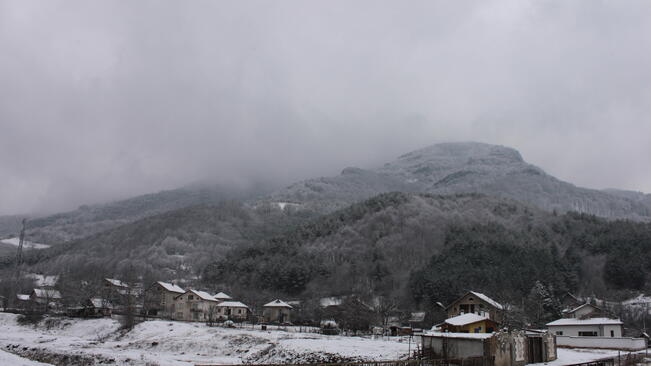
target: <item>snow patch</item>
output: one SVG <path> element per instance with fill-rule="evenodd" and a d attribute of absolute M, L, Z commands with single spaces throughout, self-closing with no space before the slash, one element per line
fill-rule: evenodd
<path fill-rule="evenodd" d="M 23 244 L 23 247 L 27 249 L 45 249 L 50 247 L 50 245 L 32 242 L 25 240 Z M 18 247 L 21 240 L 17 237 L 12 238 L 4 239 L 0 240 L 1 243 L 10 245 Z"/>

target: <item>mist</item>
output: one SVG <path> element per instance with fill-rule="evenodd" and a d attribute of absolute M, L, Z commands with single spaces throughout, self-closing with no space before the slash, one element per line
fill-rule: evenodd
<path fill-rule="evenodd" d="M 406 2 L 358 1 L 136 1 L 0 1 L 0 214 L 66 211 L 83 204 L 113 200 L 204 181 L 243 185 L 263 181 L 281 185 L 309 177 L 333 175 L 348 165 L 371 168 L 417 148 L 444 141 L 478 141 L 517 148 L 527 161 L 566 181 L 591 188 L 618 188 L 651 192 L 651 1 L 414 1 Z"/>

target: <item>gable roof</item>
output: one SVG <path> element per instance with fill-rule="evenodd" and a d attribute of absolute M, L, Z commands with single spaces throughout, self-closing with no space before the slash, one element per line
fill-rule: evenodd
<path fill-rule="evenodd" d="M 61 299 L 62 297 L 59 291 L 58 290 L 40 289 L 34 289 L 33 291 L 34 295 L 38 298 Z"/>
<path fill-rule="evenodd" d="M 568 313 L 570 314 L 575 312 L 584 307 L 588 306 L 601 311 L 602 309 L 596 306 L 589 303 L 585 303 L 585 304 L 579 306 L 573 309 L 571 309 L 564 311 L 564 313 Z"/>
<path fill-rule="evenodd" d="M 238 301 L 225 301 L 218 304 L 216 305 L 219 307 L 234 307 L 247 308 L 248 310 L 248 306 Z"/>
<path fill-rule="evenodd" d="M 601 318 L 575 319 L 577 318 L 564 318 L 545 324 L 548 326 L 571 326 L 594 325 L 621 325 L 623 324 L 619 319 Z"/>
<path fill-rule="evenodd" d="M 219 292 L 213 296 L 215 299 L 222 300 L 231 300 L 232 298 L 232 297 L 223 292 Z"/>
<path fill-rule="evenodd" d="M 474 291 L 469 291 L 463 295 L 456 300 L 449 304 L 445 309 L 448 309 L 453 305 L 458 302 L 469 294 L 471 294 L 480 299 L 499 310 L 503 310 L 504 309 L 502 305 L 496 301 L 486 295 L 485 294 Z"/>
<path fill-rule="evenodd" d="M 472 313 L 468 313 L 450 318 L 445 320 L 445 323 L 450 325 L 457 326 L 462 326 L 478 322 L 489 319 L 488 317 L 482 316 Z"/>
<path fill-rule="evenodd" d="M 185 293 L 186 291 L 180 287 L 174 284 L 160 281 L 157 281 L 158 284 L 166 290 L 170 292 L 173 292 L 181 294 Z"/>
<path fill-rule="evenodd" d="M 208 301 L 212 301 L 217 302 L 218 300 L 208 293 L 207 292 L 198 290 L 191 289 L 185 292 L 188 293 L 192 293 L 199 297 L 200 299 Z"/>
<path fill-rule="evenodd" d="M 279 299 L 277 299 L 264 305 L 263 307 L 279 307 L 288 308 L 292 309 L 293 307 L 285 302 Z"/>

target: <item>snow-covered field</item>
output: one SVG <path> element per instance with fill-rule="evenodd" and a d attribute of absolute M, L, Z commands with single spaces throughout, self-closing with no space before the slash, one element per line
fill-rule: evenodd
<path fill-rule="evenodd" d="M 150 321 L 139 324 L 129 333 L 120 333 L 118 321 L 111 319 L 52 319 L 42 322 L 37 327 L 17 325 L 17 315 L 0 313 L 0 349 L 54 364 L 63 357 L 75 357 L 84 362 L 100 361 L 104 364 L 135 365 L 186 366 L 198 363 L 209 364 L 269 363 L 362 360 L 388 360 L 406 358 L 410 345 L 402 339 L 378 340 L 356 337 L 328 336 L 306 333 L 290 333 L 276 330 L 268 331 L 210 327 L 201 323 L 189 323 L 166 321 Z"/>
<path fill-rule="evenodd" d="M 0 365 L 13 366 L 51 366 L 51 364 L 47 364 L 23 358 L 7 352 L 0 350 Z"/>
<path fill-rule="evenodd" d="M 24 248 L 31 249 L 45 249 L 50 247 L 50 245 L 38 243 L 36 243 L 28 241 L 24 241 L 23 246 Z M 14 238 L 4 239 L 0 240 L 1 243 L 10 245 L 18 247 L 20 242 L 19 238 L 15 237 Z"/>

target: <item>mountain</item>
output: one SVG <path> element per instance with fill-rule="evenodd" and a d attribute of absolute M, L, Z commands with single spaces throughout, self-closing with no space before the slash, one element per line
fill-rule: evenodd
<path fill-rule="evenodd" d="M 474 142 L 461 143 L 444 143 L 434 145 L 402 155 L 396 160 L 374 169 L 345 168 L 339 176 L 306 180 L 292 185 L 273 194 L 272 199 L 303 203 L 310 206 L 320 205 L 326 213 L 349 204 L 382 193 L 394 191 L 440 194 L 467 193 L 474 192 L 509 198 L 535 205 L 543 210 L 562 212 L 574 211 L 612 219 L 651 220 L 651 196 L 623 191 L 603 191 L 578 187 L 555 178 L 539 168 L 524 161 L 519 152 L 511 148 Z"/>
<path fill-rule="evenodd" d="M 272 191 L 271 185 L 259 183 L 240 187 L 228 185 L 204 184 L 193 184 L 182 188 L 143 195 L 127 199 L 104 204 L 84 205 L 73 211 L 28 219 L 26 234 L 30 241 L 48 244 L 56 244 L 82 238 L 151 216 L 191 206 L 217 204 L 224 201 L 253 199 L 261 197 Z M 0 238 L 16 236 L 20 230 L 20 222 L 23 216 L 1 216 L 0 221 Z"/>
<path fill-rule="evenodd" d="M 541 169 L 524 161 L 517 151 L 507 147 L 472 142 L 437 144 L 405 154 L 395 160 L 375 169 L 346 168 L 337 176 L 305 180 L 274 192 L 269 184 L 257 184 L 245 187 L 214 185 L 196 185 L 136 197 L 106 204 L 86 205 L 69 212 L 34 218 L 28 222 L 27 235 L 30 241 L 52 245 L 85 237 L 151 216 L 191 206 L 216 204 L 225 200 L 241 200 L 253 205 L 274 203 L 283 207 L 287 205 L 317 214 L 328 213 L 382 193 L 393 192 L 448 194 L 474 192 L 508 198 L 535 205 L 543 210 L 561 213 L 571 211 L 591 214 L 610 219 L 628 219 L 640 221 L 651 221 L 651 194 L 616 190 L 597 190 L 578 187 L 550 176 Z M 0 239 L 17 236 L 21 216 L 2 216 L 0 220 Z M 0 250 L 12 252 L 12 248 L 0 246 Z"/>

